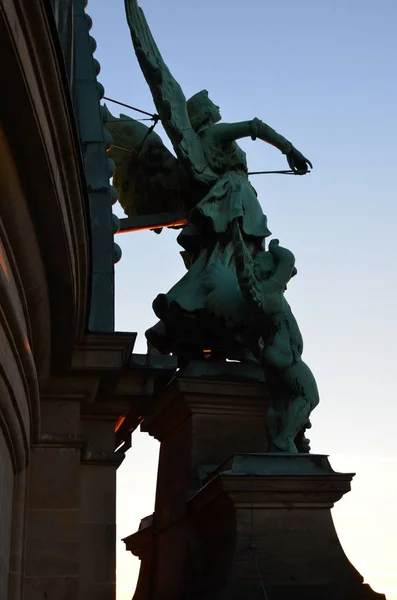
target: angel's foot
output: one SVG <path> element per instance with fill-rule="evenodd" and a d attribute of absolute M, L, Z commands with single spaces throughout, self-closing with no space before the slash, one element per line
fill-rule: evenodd
<path fill-rule="evenodd" d="M 305 435 L 305 431 L 313 426 L 310 421 L 309 418 L 301 429 L 297 434 L 294 441 L 299 453 L 310 453 L 310 440 Z"/>
<path fill-rule="evenodd" d="M 295 444 L 299 453 L 310 453 L 310 448 L 311 450 L 310 443 L 310 439 L 306 437 L 306 436 L 302 434 L 302 436 L 298 437 L 298 435 L 295 439 Z"/>

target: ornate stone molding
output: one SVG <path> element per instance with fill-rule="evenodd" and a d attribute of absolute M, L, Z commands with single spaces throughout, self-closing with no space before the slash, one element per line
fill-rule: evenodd
<path fill-rule="evenodd" d="M 7 56 L 2 73 L 4 87 L 11 78 L 13 80 L 13 93 L 4 97 L 4 128 L 19 172 L 23 174 L 22 185 L 26 193 L 26 200 L 37 238 L 45 270 L 51 307 L 52 355 L 53 363 L 58 367 L 68 360 L 75 340 L 82 336 L 87 323 L 89 274 L 89 237 L 86 216 L 86 197 L 80 151 L 67 79 L 63 66 L 62 54 L 54 23 L 46 3 L 41 0 L 22 0 L 18 3 L 4 3 L 0 19 L 1 50 Z M 13 101 L 18 96 L 18 104 Z"/>

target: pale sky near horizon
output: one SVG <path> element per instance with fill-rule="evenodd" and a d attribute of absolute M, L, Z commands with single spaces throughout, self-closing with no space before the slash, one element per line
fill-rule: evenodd
<path fill-rule="evenodd" d="M 337 530 L 347 556 L 375 590 L 386 594 L 389 600 L 397 600 L 397 443 L 396 439 L 397 243 L 396 141 L 397 137 L 397 0 L 300 0 L 199 0 L 140 0 L 161 52 L 188 97 L 205 87 L 221 110 L 225 123 L 258 117 L 285 136 L 315 164 L 312 174 L 302 177 L 271 175 L 252 178 L 272 233 L 296 255 L 298 274 L 290 284 L 287 296 L 305 339 L 304 357 L 317 378 L 321 401 L 312 416 L 312 452 L 328 454 L 334 470 L 357 473 L 350 492 L 337 505 L 333 512 Z M 124 254 L 116 269 L 116 322 L 118 331 L 139 331 L 135 352 L 145 352 L 144 332 L 155 320 L 150 304 L 157 294 L 166 291 L 185 273 L 173 230 L 158 235 L 146 231 L 117 237 Z M 121 0 L 90 0 L 87 12 L 93 19 L 92 32 L 99 46 L 95 55 L 102 67 L 98 80 L 105 86 L 106 95 L 153 112 L 153 101 L 135 58 Z M 159 445 L 145 434 L 136 433 L 132 447 L 118 473 L 118 538 L 136 532 L 140 518 L 152 513 Z M 284 156 L 261 142 L 248 140 L 241 144 L 247 153 L 249 170 L 288 169 Z M 131 600 L 140 563 L 119 544 L 117 600 Z M 137 113 L 108 104 L 113 115 L 123 112 L 138 119 Z"/>

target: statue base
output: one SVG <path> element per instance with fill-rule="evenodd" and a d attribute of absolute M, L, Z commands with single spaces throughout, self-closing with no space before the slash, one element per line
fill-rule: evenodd
<path fill-rule="evenodd" d="M 338 539 L 331 516 L 331 508 L 349 489 L 353 475 L 334 473 L 326 456 L 303 454 L 269 454 L 265 423 L 269 400 L 265 384 L 254 380 L 238 380 L 204 379 L 201 369 L 199 378 L 191 371 L 177 376 L 158 396 L 142 427 L 161 442 L 155 509 L 154 515 L 142 521 L 139 531 L 125 540 L 127 549 L 142 559 L 141 570 L 134 600 L 263 600 L 355 600 L 386 599 L 362 583 L 363 579 L 346 557 Z"/>
<path fill-rule="evenodd" d="M 363 583 L 363 579 L 344 554 L 334 526 L 330 510 L 336 501 L 349 491 L 352 474 L 334 473 L 325 455 L 303 455 L 269 454 L 235 455 L 213 473 L 189 502 L 197 521 L 201 540 L 196 561 L 202 568 L 196 583 L 198 587 L 190 597 L 205 600 L 269 599 L 274 600 L 343 600 L 386 599 L 383 595 L 375 593 Z"/>

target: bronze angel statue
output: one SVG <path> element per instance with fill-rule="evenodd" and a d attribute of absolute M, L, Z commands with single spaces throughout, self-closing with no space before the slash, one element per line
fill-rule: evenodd
<path fill-rule="evenodd" d="M 248 178 L 246 156 L 237 143 L 238 139 L 249 137 L 267 142 L 285 154 L 290 168 L 297 174 L 306 174 L 311 163 L 290 142 L 257 118 L 237 123 L 220 123 L 221 117 L 219 109 L 210 99 L 207 91 L 201 91 L 188 100 L 164 62 L 142 11 L 135 0 L 125 0 L 127 18 L 137 58 L 150 89 L 162 124 L 175 150 L 176 158 L 167 151 L 158 153 L 162 167 L 162 177 L 156 181 L 155 193 L 165 188 L 179 192 L 177 203 L 182 204 L 188 216 L 188 222 L 177 238 L 188 272 L 167 293 L 161 294 L 154 300 L 153 308 L 160 321 L 145 333 L 152 351 L 177 354 L 181 361 L 203 357 L 203 351 L 214 357 L 242 360 L 255 357 L 258 335 L 245 319 L 233 319 L 227 310 L 218 311 L 224 300 L 216 300 L 216 293 L 208 284 L 207 274 L 213 264 L 221 264 L 225 272 L 236 276 L 232 227 L 237 222 L 245 249 L 253 259 L 264 250 L 264 240 L 270 233 L 256 193 Z M 122 176 L 116 184 L 121 185 Z"/>

